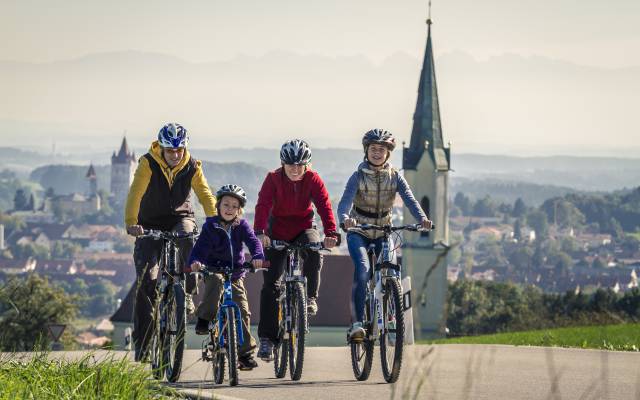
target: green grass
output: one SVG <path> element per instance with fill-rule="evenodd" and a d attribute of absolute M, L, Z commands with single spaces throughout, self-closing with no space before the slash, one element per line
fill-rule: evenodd
<path fill-rule="evenodd" d="M 71 361 L 51 359 L 47 353 L 36 353 L 33 358 L 20 360 L 11 355 L 0 357 L 0 400 L 32 399 L 159 399 L 180 397 L 176 391 L 160 384 L 151 378 L 151 373 L 139 364 L 133 364 L 124 358 L 120 359 L 111 356 L 95 361 L 91 354 L 77 361 Z"/>
<path fill-rule="evenodd" d="M 446 344 L 501 344 L 521 346 L 542 346 L 583 348 L 629 351 L 640 351 L 640 324 L 621 324 L 619 325 L 593 326 L 573 327 L 519 332 L 492 334 L 494 335 L 473 336 L 425 341 L 421 343 Z"/>

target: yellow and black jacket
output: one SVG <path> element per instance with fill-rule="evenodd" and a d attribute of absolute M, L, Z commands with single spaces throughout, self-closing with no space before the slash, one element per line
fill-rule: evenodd
<path fill-rule="evenodd" d="M 192 158 L 186 149 L 184 155 L 180 163 L 174 168 L 169 167 L 162 155 L 162 149 L 158 142 L 154 141 L 151 145 L 149 152 L 141 157 L 131 186 L 128 195 L 125 208 L 125 226 L 140 225 L 147 229 L 171 230 L 182 218 L 194 216 L 190 193 L 192 188 L 203 207 L 207 217 L 217 215 L 215 197 L 211 192 L 201 167 L 201 162 Z"/>

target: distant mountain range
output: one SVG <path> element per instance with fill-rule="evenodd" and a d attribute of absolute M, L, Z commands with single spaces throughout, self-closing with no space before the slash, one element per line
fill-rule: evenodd
<path fill-rule="evenodd" d="M 499 155 L 457 154 L 452 155 L 451 196 L 460 191 L 477 198 L 489 195 L 498 200 L 511 203 L 518 197 L 523 197 L 529 205 L 541 204 L 547 198 L 580 191 L 592 192 L 617 190 L 640 186 L 640 159 L 556 156 L 552 157 L 518 157 Z M 229 148 L 217 150 L 193 150 L 194 156 L 203 160 L 204 172 L 211 186 L 216 187 L 226 183 L 236 183 L 242 185 L 254 200 L 267 171 L 279 167 L 278 150 L 262 148 L 252 149 Z M 85 192 L 88 187 L 85 177 L 90 154 L 57 157 L 53 166 L 51 156 L 12 148 L 0 148 L 0 168 L 20 171 L 21 177 L 40 183 L 43 189 L 53 185 L 58 193 Z M 326 183 L 332 198 L 340 198 L 345 182 L 362 160 L 362 152 L 353 148 L 314 149 L 312 166 L 320 173 Z M 95 159 L 99 187 L 108 191 L 110 169 L 103 157 L 100 161 Z M 57 164 L 60 159 L 70 160 L 79 164 Z M 390 160 L 397 166 L 401 164 L 397 157 Z"/>

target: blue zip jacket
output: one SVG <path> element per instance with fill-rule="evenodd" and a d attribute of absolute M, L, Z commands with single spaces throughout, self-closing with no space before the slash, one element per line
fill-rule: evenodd
<path fill-rule="evenodd" d="M 256 237 L 253 230 L 244 219 L 240 219 L 237 224 L 232 225 L 230 229 L 230 236 L 220 223 L 221 221 L 219 216 L 208 217 L 203 225 L 201 233 L 193 248 L 189 260 L 189 267 L 193 261 L 198 261 L 211 269 L 227 267 L 233 263 L 234 272 L 231 279 L 236 280 L 243 277 L 247 273 L 241 268 L 245 260 L 243 246 L 244 243 L 248 247 L 253 259 L 264 259 L 263 249 L 260 242 Z"/>

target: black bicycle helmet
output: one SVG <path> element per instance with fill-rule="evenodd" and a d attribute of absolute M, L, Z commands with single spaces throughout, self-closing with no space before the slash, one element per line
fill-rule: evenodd
<path fill-rule="evenodd" d="M 286 142 L 282 145 L 280 154 L 280 158 L 283 163 L 286 164 L 304 165 L 308 164 L 311 159 L 311 150 L 309 146 L 306 141 L 299 139 L 295 139 Z"/>
<path fill-rule="evenodd" d="M 237 185 L 233 184 L 227 184 L 220 187 L 216 194 L 218 201 L 224 196 L 230 196 L 234 197 L 238 199 L 241 207 L 245 207 L 247 200 L 246 193 L 243 188 Z"/>
<path fill-rule="evenodd" d="M 389 151 L 393 151 L 395 149 L 396 143 L 395 139 L 392 133 L 383 129 L 372 129 L 365 133 L 362 139 L 362 143 L 365 153 L 367 150 L 369 145 L 374 143 L 379 144 L 385 145 Z"/>

